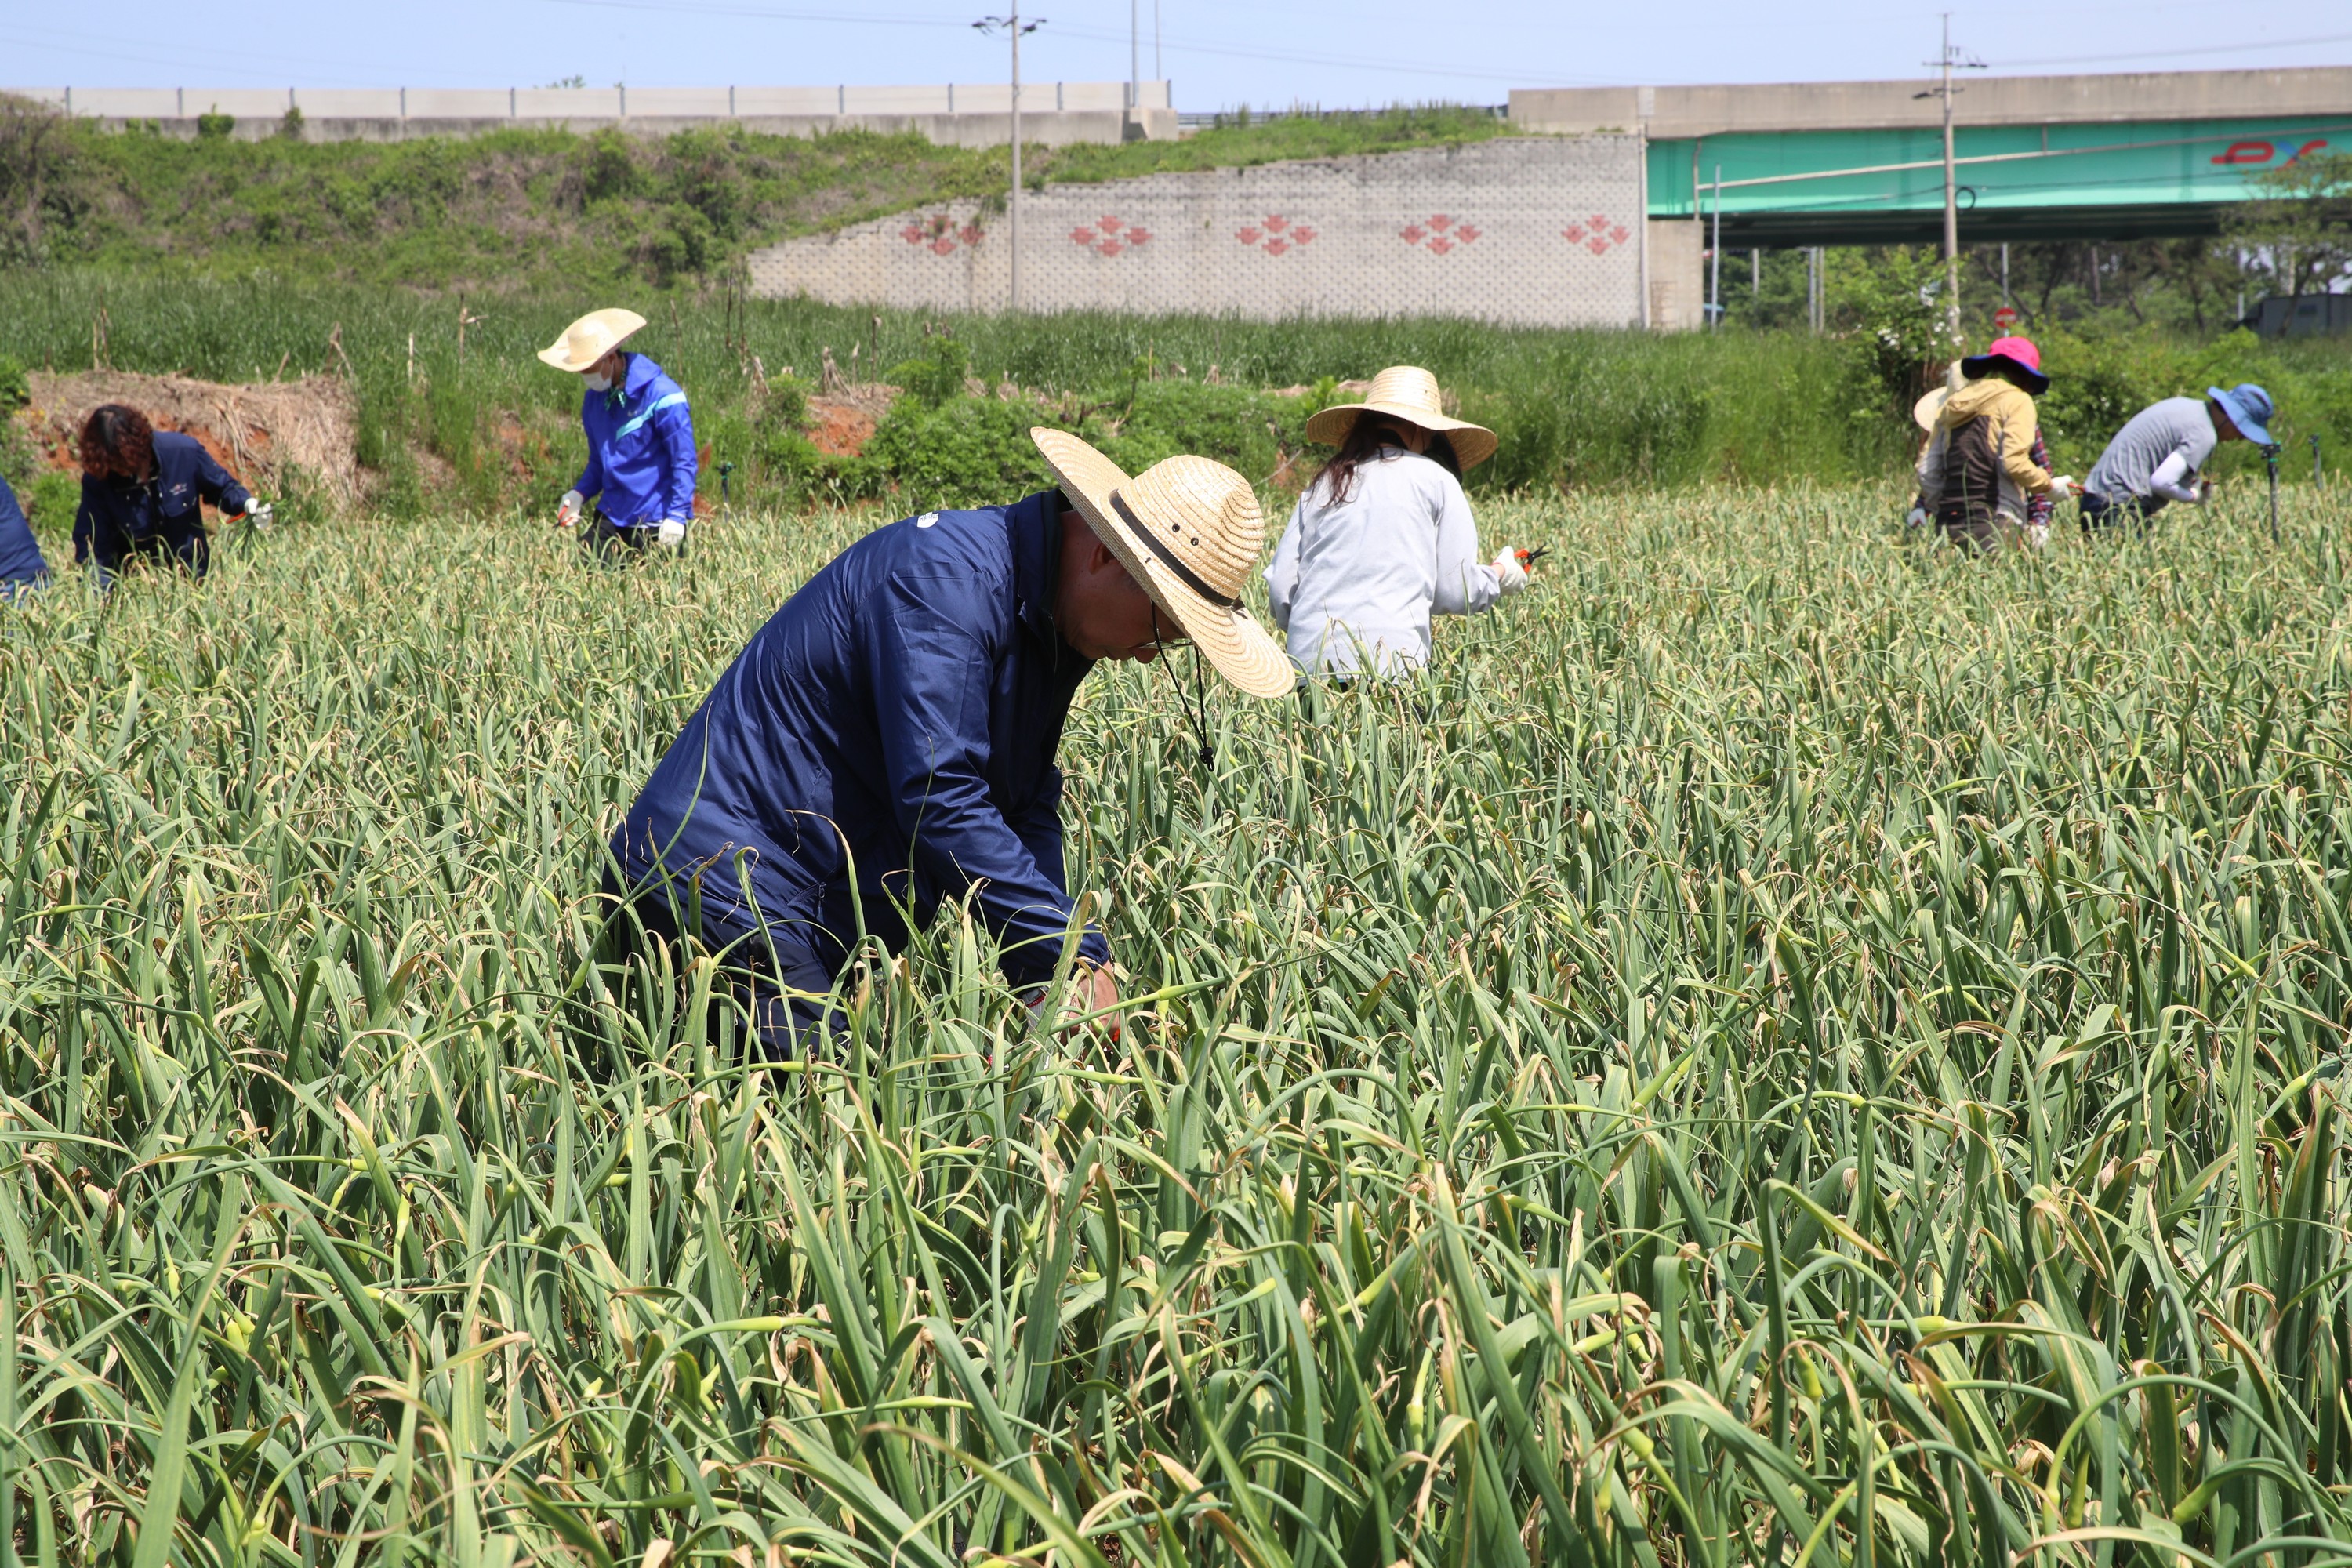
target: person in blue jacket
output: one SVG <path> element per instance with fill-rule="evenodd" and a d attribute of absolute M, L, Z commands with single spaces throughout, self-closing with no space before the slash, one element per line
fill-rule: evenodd
<path fill-rule="evenodd" d="M 558 506 L 558 526 L 574 528 L 590 500 L 596 505 L 596 519 L 581 539 L 593 554 L 603 556 L 656 548 L 674 551 L 682 545 L 692 520 L 698 463 L 690 411 L 685 394 L 653 359 L 621 348 L 625 340 L 646 325 L 645 318 L 626 310 L 606 309 L 582 317 L 538 357 L 545 363 L 580 375 L 585 384 L 580 413 L 588 445 L 585 468 Z"/>
<path fill-rule="evenodd" d="M 996 939 L 1005 975 L 1019 988 L 1038 987 L 1055 973 L 1076 930 L 1074 1006 L 1098 1013 L 1118 1003 L 1109 948 L 1098 926 L 1078 923 L 1065 861 L 1056 750 L 1075 692 L 1097 660 L 1147 660 L 1183 639 L 1231 682 L 1255 697 L 1290 691 L 1290 663 L 1239 599 L 1264 542 L 1265 521 L 1249 482 L 1207 458 L 1172 457 L 1132 479 L 1075 436 L 1032 431 L 1060 486 L 1004 506 L 928 512 L 877 530 L 835 558 L 776 612 L 723 675 L 662 758 L 610 840 L 605 890 L 623 906 L 622 942 L 695 937 L 727 957 L 766 1055 L 785 1057 L 827 1016 L 823 1000 L 865 932 L 893 952 L 947 900 L 965 900 Z"/>
<path fill-rule="evenodd" d="M 110 403 L 91 411 L 79 436 L 79 456 L 84 474 L 73 536 L 75 560 L 94 566 L 101 586 L 108 586 L 131 562 L 145 562 L 204 577 L 209 566 L 209 541 L 199 503 L 209 502 L 226 517 L 242 518 L 265 527 L 271 512 L 188 435 L 154 430 L 140 410 Z"/>
<path fill-rule="evenodd" d="M 48 566 L 16 498 L 4 478 L 0 478 L 0 603 L 12 604 L 48 584 Z"/>

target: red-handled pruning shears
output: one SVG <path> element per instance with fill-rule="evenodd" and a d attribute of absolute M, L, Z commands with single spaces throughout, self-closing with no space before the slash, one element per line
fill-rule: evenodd
<path fill-rule="evenodd" d="M 1551 547 L 1517 548 L 1515 554 L 1517 561 L 1523 568 L 1532 565 L 1536 562 L 1551 552 Z"/>

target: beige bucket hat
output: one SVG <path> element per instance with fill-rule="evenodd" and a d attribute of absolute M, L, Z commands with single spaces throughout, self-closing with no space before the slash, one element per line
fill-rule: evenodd
<path fill-rule="evenodd" d="M 594 310 L 572 322 L 551 346 L 538 353 L 539 360 L 555 368 L 577 374 L 587 370 L 647 323 L 644 317 L 625 309 L 613 308 Z"/>
<path fill-rule="evenodd" d="M 1273 639 L 1242 605 L 1241 593 L 1265 543 L 1265 521 L 1254 489 L 1244 477 L 1223 465 L 1196 455 L 1169 458 L 1132 478 L 1084 440 L 1066 432 L 1038 426 L 1030 435 L 1066 495 L 1129 573 L 1227 681 L 1249 695 L 1266 699 L 1291 691 L 1297 673 Z"/>
<path fill-rule="evenodd" d="M 1415 366 L 1391 366 L 1377 374 L 1361 402 L 1324 408 L 1311 417 L 1305 429 L 1309 439 L 1334 446 L 1343 445 L 1363 413 L 1376 413 L 1400 418 L 1428 431 L 1446 434 L 1453 443 L 1456 461 L 1465 471 L 1493 456 L 1500 444 L 1492 430 L 1444 414 L 1438 381 L 1432 373 Z"/>

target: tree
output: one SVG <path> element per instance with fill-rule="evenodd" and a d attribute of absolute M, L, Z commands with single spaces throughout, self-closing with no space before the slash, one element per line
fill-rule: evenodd
<path fill-rule="evenodd" d="M 2295 296 L 2329 292 L 2333 283 L 2352 272 L 2352 152 L 2314 151 L 2251 178 L 2258 195 L 2233 211 L 2230 239 L 2253 254 L 2258 266 L 2270 273 L 2274 292 Z"/>
<path fill-rule="evenodd" d="M 46 257 L 48 223 L 57 218 L 71 219 L 70 191 L 65 177 L 71 165 L 64 117 L 51 109 L 21 99 L 0 97 L 0 266 L 37 264 Z"/>

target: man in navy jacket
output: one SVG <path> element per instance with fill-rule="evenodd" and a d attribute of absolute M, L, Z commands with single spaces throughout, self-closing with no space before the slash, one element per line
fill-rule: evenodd
<path fill-rule="evenodd" d="M 27 593 L 47 585 L 48 565 L 11 488 L 0 478 L 0 604 L 15 603 Z"/>
<path fill-rule="evenodd" d="M 265 521 L 268 511 L 193 437 L 177 432 L 153 430 L 142 414 L 122 405 L 105 405 L 93 411 L 85 422 L 79 447 L 84 475 L 73 535 L 76 562 L 94 564 L 101 585 L 110 585 L 130 560 L 143 559 L 175 567 L 201 579 L 209 568 L 209 542 L 199 503 L 211 502 L 223 515 Z"/>
<path fill-rule="evenodd" d="M 625 351 L 620 345 L 646 323 L 633 311 L 614 309 L 596 310 L 572 323 L 557 342 L 538 354 L 542 362 L 580 375 L 584 384 L 580 414 L 588 448 L 584 469 L 559 503 L 557 521 L 567 529 L 580 522 L 583 507 L 593 500 L 598 515 L 582 542 L 594 554 L 681 546 L 693 516 L 698 461 L 688 401 L 680 387 L 648 356 Z"/>
<path fill-rule="evenodd" d="M 612 837 L 610 887 L 651 937 L 698 936 L 750 977 L 742 990 L 768 1053 L 784 1056 L 824 1014 L 821 1004 L 863 931 L 894 952 L 944 899 L 966 899 L 997 940 L 1006 977 L 1023 988 L 1048 980 L 1075 931 L 1079 1004 L 1097 1012 L 1117 1004 L 1109 948 L 1098 927 L 1077 921 L 1066 872 L 1055 751 L 1077 686 L 1097 659 L 1150 660 L 1164 645 L 1189 638 L 1223 675 L 1255 696 L 1289 690 L 1289 664 L 1238 601 L 1263 540 L 1264 521 L 1247 480 L 1204 458 L 1173 458 L 1131 480 L 1074 436 L 1034 432 L 1062 487 L 1003 507 L 926 513 L 877 530 L 827 565 L 769 619 L 684 727 Z"/>

